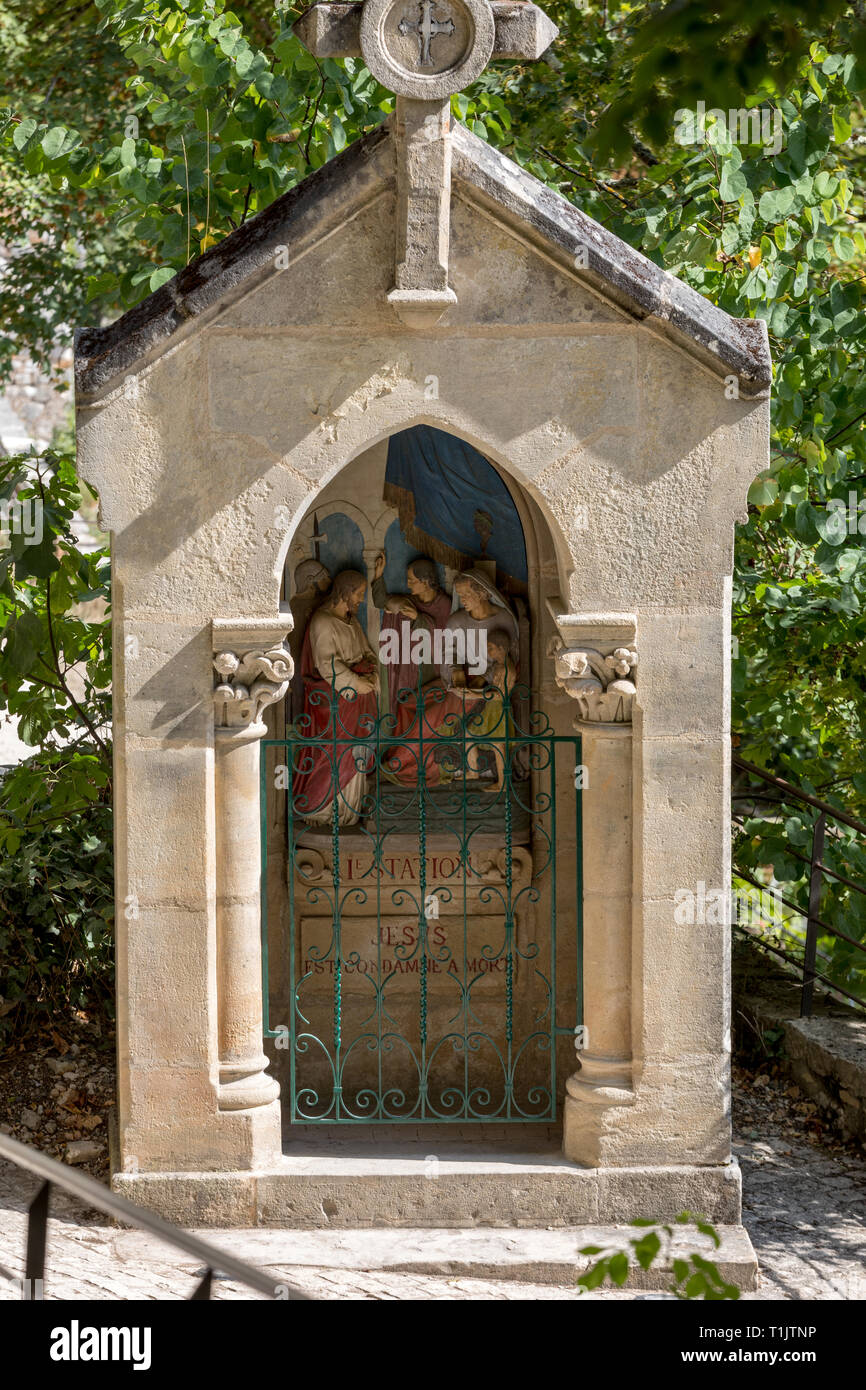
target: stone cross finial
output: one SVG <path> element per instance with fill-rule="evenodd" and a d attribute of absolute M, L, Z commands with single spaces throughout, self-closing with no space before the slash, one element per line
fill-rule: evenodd
<path fill-rule="evenodd" d="M 300 41 L 316 58 L 362 56 L 370 72 L 397 97 L 395 121 L 398 197 L 395 284 L 387 297 L 403 322 L 415 328 L 435 323 L 457 298 L 448 284 L 451 160 L 450 137 L 450 97 L 476 80 L 492 58 L 540 58 L 559 30 L 531 0 L 364 0 L 360 3 L 322 3 L 314 5 L 292 26 Z"/>

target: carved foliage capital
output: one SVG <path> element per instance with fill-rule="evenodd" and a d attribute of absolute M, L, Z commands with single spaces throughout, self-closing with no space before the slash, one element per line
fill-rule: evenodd
<path fill-rule="evenodd" d="M 264 709 L 284 697 L 288 690 L 293 672 L 293 662 L 284 642 L 265 649 L 245 651 L 240 655 L 230 651 L 219 652 L 214 656 L 213 663 L 216 675 L 214 698 L 217 725 L 221 727 L 242 728 L 260 723 Z"/>
<path fill-rule="evenodd" d="M 618 647 L 606 654 L 594 647 L 566 647 L 560 639 L 555 639 L 550 651 L 555 663 L 555 678 L 558 686 L 577 702 L 579 718 L 584 721 L 606 723 L 631 723 L 633 702 L 637 692 L 633 677 L 638 661 L 636 649 L 629 647 Z"/>

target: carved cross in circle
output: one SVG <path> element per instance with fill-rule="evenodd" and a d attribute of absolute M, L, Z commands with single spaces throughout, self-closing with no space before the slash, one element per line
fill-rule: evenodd
<path fill-rule="evenodd" d="M 436 0 L 420 0 L 420 21 L 412 21 L 405 17 L 399 23 L 398 30 L 404 36 L 412 32 L 418 33 L 420 52 L 419 67 L 430 67 L 433 62 L 430 50 L 431 41 L 438 34 L 452 34 L 456 26 L 450 17 L 444 21 L 435 20 L 433 16 Z"/>

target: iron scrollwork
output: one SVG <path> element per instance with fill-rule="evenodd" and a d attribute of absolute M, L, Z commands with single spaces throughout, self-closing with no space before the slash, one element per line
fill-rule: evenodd
<path fill-rule="evenodd" d="M 579 739 L 557 737 L 525 688 L 474 698 L 463 712 L 439 719 L 440 691 L 401 690 L 402 712 L 369 712 L 360 720 L 347 707 L 354 695 L 332 684 L 319 714 L 298 718 L 285 740 L 265 740 L 267 777 L 282 758 L 287 796 L 290 942 L 290 1053 L 292 1118 L 299 1122 L 552 1120 L 556 1114 L 556 1046 L 574 1030 L 557 1022 L 556 975 L 557 934 L 565 911 L 577 931 L 580 902 L 561 903 L 556 857 L 577 847 L 574 767 L 579 761 Z M 348 809 L 341 792 L 357 773 L 365 782 Z M 567 825 L 565 851 L 556 822 Z"/>

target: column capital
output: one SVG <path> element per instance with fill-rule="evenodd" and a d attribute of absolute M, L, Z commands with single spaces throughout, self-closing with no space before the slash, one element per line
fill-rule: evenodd
<path fill-rule="evenodd" d="M 286 696 L 293 673 L 293 661 L 284 640 L 292 624 L 288 619 L 280 624 L 252 621 L 245 623 L 232 620 L 213 620 L 213 634 L 215 685 L 213 694 L 217 736 L 222 740 L 242 742 L 249 738 L 261 738 L 267 731 L 262 717 L 264 709 Z"/>
<path fill-rule="evenodd" d="M 587 615 L 582 625 L 578 615 L 568 615 L 568 624 L 564 623 L 548 647 L 548 655 L 554 659 L 556 684 L 578 703 L 578 722 L 586 724 L 630 725 L 637 690 L 633 677 L 638 661 L 636 646 L 636 620 L 626 615 Z M 562 627 L 568 632 L 570 641 L 562 639 Z"/>

